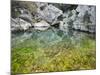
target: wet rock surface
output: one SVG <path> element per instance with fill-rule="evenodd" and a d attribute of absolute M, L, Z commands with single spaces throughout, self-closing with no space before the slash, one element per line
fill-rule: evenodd
<path fill-rule="evenodd" d="M 34 23 L 33 25 L 35 30 L 39 30 L 43 31 L 48 29 L 50 26 L 50 24 L 46 23 L 48 22 L 41 20 L 43 21 L 37 22 L 39 23 Z"/>

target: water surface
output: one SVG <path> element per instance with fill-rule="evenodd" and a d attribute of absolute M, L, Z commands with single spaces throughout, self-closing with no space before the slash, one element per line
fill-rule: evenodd
<path fill-rule="evenodd" d="M 95 69 L 95 36 L 94 34 L 90 34 L 76 31 L 70 30 L 68 32 L 64 32 L 60 30 L 56 29 L 49 29 L 45 31 L 32 30 L 34 31 L 16 33 L 12 34 L 12 41 L 11 39 L 12 45 L 12 72 L 15 73 L 28 73 L 41 72 L 45 72 L 62 71 L 73 70 L 90 69 Z"/>

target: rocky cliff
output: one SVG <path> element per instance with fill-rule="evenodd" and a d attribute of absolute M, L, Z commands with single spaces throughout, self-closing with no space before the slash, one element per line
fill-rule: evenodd
<path fill-rule="evenodd" d="M 89 6 L 85 5 L 78 5 L 64 4 L 50 3 L 36 2 L 32 2 L 16 1 L 12 1 L 11 8 L 11 30 L 14 31 L 26 31 L 30 29 L 30 28 L 34 30 L 35 29 L 43 31 L 48 29 L 49 28 L 56 28 L 65 32 L 66 32 L 70 29 L 71 29 L 84 32 L 95 33 L 96 27 L 96 8 L 95 6 L 87 5 Z"/>

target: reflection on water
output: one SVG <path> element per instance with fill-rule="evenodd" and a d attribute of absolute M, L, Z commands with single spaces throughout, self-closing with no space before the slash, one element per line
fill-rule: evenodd
<path fill-rule="evenodd" d="M 45 46 L 56 45 L 54 44 L 58 43 L 62 41 L 67 41 L 65 42 L 71 41 L 71 43 L 76 45 L 78 42 L 80 45 L 80 42 L 82 39 L 89 38 L 93 40 L 95 40 L 95 34 L 90 34 L 82 32 L 81 32 L 70 30 L 68 32 L 64 32 L 60 30 L 56 29 L 48 29 L 50 30 L 43 31 L 39 31 L 35 30 L 30 32 L 22 32 L 18 33 L 14 34 L 16 33 L 12 34 L 12 47 L 13 47 L 19 44 L 20 43 L 25 42 L 27 40 L 33 40 L 33 42 L 36 41 L 34 42 L 38 42 L 38 46 L 40 47 Z"/>

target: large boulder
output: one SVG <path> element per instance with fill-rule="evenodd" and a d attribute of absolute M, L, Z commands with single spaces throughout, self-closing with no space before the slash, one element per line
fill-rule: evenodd
<path fill-rule="evenodd" d="M 45 7 L 41 6 L 43 7 L 38 6 L 40 7 L 38 8 L 36 18 L 42 19 L 45 20 L 51 24 L 55 21 L 57 21 L 57 18 L 61 15 L 63 14 L 62 10 L 61 10 L 50 4 L 48 5 L 43 6 Z"/>

